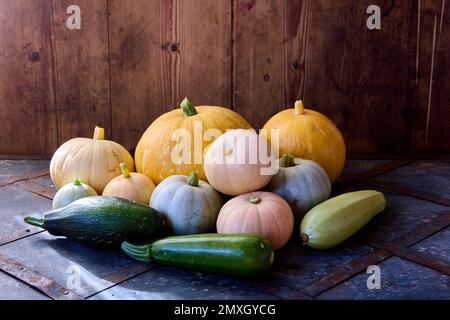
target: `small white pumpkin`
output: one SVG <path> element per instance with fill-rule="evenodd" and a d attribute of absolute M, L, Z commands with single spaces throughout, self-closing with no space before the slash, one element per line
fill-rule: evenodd
<path fill-rule="evenodd" d="M 96 127 L 94 133 L 93 139 L 85 138 L 75 138 L 68 141 L 61 145 L 54 154 L 50 163 L 50 173 L 53 183 L 57 189 L 70 182 L 75 178 L 79 178 L 83 182 L 89 185 L 101 194 L 109 181 L 121 174 L 118 166 L 121 162 L 125 162 L 132 172 L 134 169 L 134 163 L 133 159 L 127 150 L 118 143 L 104 139 L 104 128 Z"/>
<path fill-rule="evenodd" d="M 199 180 L 199 176 L 197 172 L 193 172 L 189 176 L 179 175 L 171 176 L 162 181 L 155 189 L 151 197 L 150 206 L 160 212 L 166 220 L 166 224 L 169 230 L 177 235 L 184 235 L 214 232 L 218 214 L 223 204 L 223 200 L 218 192 L 206 182 Z"/>
<path fill-rule="evenodd" d="M 205 154 L 204 165 L 205 172 L 208 182 L 217 190 L 225 194 L 234 196 L 258 190 L 266 186 L 275 172 L 272 167 L 273 164 L 276 160 L 270 145 L 253 130 L 236 129 L 228 131 L 215 140 L 209 147 Z"/>
<path fill-rule="evenodd" d="M 75 178 L 73 182 L 65 185 L 56 193 L 53 199 L 52 205 L 53 209 L 56 209 L 64 207 L 77 200 L 83 198 L 93 196 L 98 196 L 97 192 L 90 186 L 81 182 L 78 178 Z"/>
<path fill-rule="evenodd" d="M 324 169 L 314 161 L 295 158 L 289 155 L 285 155 L 278 161 L 279 165 L 279 171 L 272 179 L 266 189 L 271 192 L 276 193 L 288 202 L 292 208 L 297 222 L 312 208 L 329 198 L 331 191 L 331 183 L 329 178 Z"/>
<path fill-rule="evenodd" d="M 106 186 L 103 192 L 103 196 L 114 196 L 133 201 L 143 204 L 148 205 L 150 198 L 152 193 L 155 188 L 155 184 L 153 182 L 150 178 L 143 174 L 134 172 L 130 173 L 128 167 L 124 162 L 119 165 L 122 175 L 119 176 L 111 180 Z"/>

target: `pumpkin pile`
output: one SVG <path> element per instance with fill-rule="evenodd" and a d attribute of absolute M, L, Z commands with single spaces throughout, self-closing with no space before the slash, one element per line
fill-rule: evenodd
<path fill-rule="evenodd" d="M 42 218 L 26 217 L 25 222 L 45 229 L 50 233 L 102 248 L 115 249 L 120 245 L 125 254 L 142 261 L 152 261 L 201 270 L 239 275 L 254 275 L 266 271 L 273 262 L 273 250 L 279 250 L 290 241 L 295 229 L 304 245 L 317 249 L 327 249 L 337 246 L 361 228 L 374 216 L 386 208 L 385 197 L 377 191 L 367 190 L 344 194 L 330 199 L 331 185 L 343 171 L 346 151 L 343 137 L 331 120 L 318 112 L 304 108 L 303 101 L 296 101 L 294 108 L 282 111 L 272 117 L 259 135 L 242 116 L 226 108 L 215 106 L 194 106 L 186 98 L 177 109 L 162 115 L 149 126 L 138 143 L 134 159 L 125 148 L 115 142 L 104 139 L 104 129 L 96 127 L 93 139 L 77 138 L 67 141 L 55 152 L 50 165 L 51 178 L 58 191 L 54 198 L 53 209 Z M 132 243 L 156 240 L 152 244 L 138 245 Z"/>

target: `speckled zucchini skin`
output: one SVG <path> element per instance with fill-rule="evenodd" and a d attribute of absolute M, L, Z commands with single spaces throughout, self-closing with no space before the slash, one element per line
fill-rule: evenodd
<path fill-rule="evenodd" d="M 198 235 L 179 236 L 162 239 L 151 244 L 140 246 L 136 246 L 126 242 L 122 243 L 122 250 L 130 256 L 141 261 L 155 261 L 164 264 L 203 271 L 228 274 L 240 276 L 253 276 L 261 274 L 271 266 L 274 258 L 274 253 L 267 241 L 260 236 L 249 234 L 202 234 Z"/>
<path fill-rule="evenodd" d="M 51 234 L 57 236 L 64 236 L 69 239 L 78 241 L 92 246 L 111 249 L 119 249 L 121 243 L 126 240 L 133 241 L 148 241 L 161 233 L 163 226 L 163 221 L 157 211 L 147 206 L 116 197 L 111 197 L 100 196 L 80 199 L 65 207 L 48 212 L 43 219 L 43 224 L 39 226 L 45 229 Z M 25 221 L 31 223 L 26 217 Z"/>

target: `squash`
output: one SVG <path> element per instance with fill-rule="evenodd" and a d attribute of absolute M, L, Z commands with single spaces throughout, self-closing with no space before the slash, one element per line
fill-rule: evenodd
<path fill-rule="evenodd" d="M 386 199 L 382 193 L 374 190 L 363 190 L 343 194 L 328 200 L 311 209 L 304 217 L 300 226 L 300 234 L 303 244 L 315 249 L 322 250 L 333 248 L 347 239 L 363 227 L 374 217 L 379 213 L 385 210 L 386 206 Z"/>
<path fill-rule="evenodd" d="M 64 207 L 68 205 L 76 200 L 87 197 L 99 195 L 93 188 L 86 184 L 81 183 L 81 181 L 76 177 L 73 182 L 65 185 L 60 189 L 58 191 L 53 198 L 52 205 L 53 209 L 58 209 Z"/>
<path fill-rule="evenodd" d="M 247 233 L 260 235 L 266 239 L 274 250 L 280 249 L 288 242 L 292 235 L 294 227 L 294 219 L 292 211 L 288 203 L 276 194 L 268 192 L 256 192 L 245 194 L 234 198 L 228 201 L 221 209 L 217 221 L 217 229 L 218 233 Z"/>
<path fill-rule="evenodd" d="M 326 171 L 331 181 L 334 182 L 342 171 L 345 163 L 346 153 L 345 143 L 342 135 L 339 130 L 332 121 L 325 116 L 313 110 L 305 109 L 302 101 L 296 101 L 294 109 L 288 109 L 280 112 L 272 117 L 265 125 L 260 135 L 266 137 L 271 143 L 271 129 L 279 129 L 279 154 L 290 154 L 296 157 L 315 161 Z"/>
<path fill-rule="evenodd" d="M 125 162 L 130 170 L 134 171 L 134 163 L 133 159 L 126 149 L 116 142 L 104 140 L 104 129 L 96 126 L 93 139 L 83 138 L 75 138 L 68 141 L 59 147 L 51 159 L 50 168 L 50 173 L 54 186 L 59 189 L 64 185 L 71 182 L 76 178 L 94 188 L 98 194 L 102 193 L 104 188 L 108 182 L 120 174 L 119 163 Z"/>
<path fill-rule="evenodd" d="M 258 190 L 267 185 L 276 171 L 271 167 L 275 162 L 274 154 L 271 149 L 266 140 L 262 138 L 253 130 L 236 129 L 228 131 L 213 142 L 208 149 L 205 155 L 204 164 L 205 172 L 209 183 L 217 190 L 225 194 L 234 196 Z"/>
<path fill-rule="evenodd" d="M 177 235 L 185 235 L 214 232 L 217 218 L 219 211 L 223 204 L 223 201 L 219 193 L 206 182 L 199 180 L 199 175 L 196 171 L 187 176 L 177 175 L 168 177 L 160 184 L 155 189 L 150 200 L 150 206 L 160 212 L 165 219 L 168 231 Z"/>
<path fill-rule="evenodd" d="M 122 174 L 109 182 L 106 186 L 103 192 L 103 196 L 114 196 L 133 201 L 143 204 L 148 205 L 152 193 L 155 188 L 155 185 L 151 179 L 144 175 L 140 173 L 130 173 L 126 164 L 122 162 L 119 166 Z"/>
<path fill-rule="evenodd" d="M 331 183 L 325 171 L 316 163 L 310 160 L 304 160 L 299 158 L 295 158 L 289 155 L 285 155 L 278 161 L 279 167 L 279 171 L 272 179 L 267 188 L 268 191 L 278 194 L 290 204 L 295 216 L 297 222 L 312 208 L 317 205 L 326 200 L 330 197 L 331 189 Z"/>
<path fill-rule="evenodd" d="M 251 128 L 250 124 L 241 116 L 233 111 L 222 107 L 212 106 L 203 106 L 195 107 L 186 99 L 180 104 L 181 108 L 169 112 L 156 119 L 145 132 L 138 143 L 135 154 L 136 167 L 137 171 L 148 176 L 157 184 L 167 177 L 174 175 L 187 175 L 194 171 L 199 173 L 199 179 L 206 180 L 203 166 L 203 158 L 204 152 L 213 139 L 223 133 L 228 129 L 243 128 Z"/>

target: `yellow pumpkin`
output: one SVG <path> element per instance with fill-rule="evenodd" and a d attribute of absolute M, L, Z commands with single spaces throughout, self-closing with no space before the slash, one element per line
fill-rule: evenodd
<path fill-rule="evenodd" d="M 59 147 L 53 156 L 50 165 L 50 174 L 54 185 L 58 189 L 71 182 L 76 178 L 95 189 L 97 193 L 101 194 L 108 182 L 120 174 L 119 164 L 124 161 L 130 169 L 134 171 L 134 162 L 132 157 L 126 149 L 116 142 L 104 140 L 104 128 L 95 127 L 93 139 L 85 138 L 75 138 L 68 141 Z"/>
<path fill-rule="evenodd" d="M 149 204 L 150 198 L 152 193 L 155 188 L 155 185 L 152 180 L 148 177 L 140 173 L 130 173 L 128 168 L 125 163 L 121 163 L 119 167 L 122 173 L 123 174 L 119 176 L 110 181 L 106 186 L 103 192 L 103 196 L 113 196 L 123 198 L 132 201 L 147 205 Z"/>
<path fill-rule="evenodd" d="M 332 182 L 335 181 L 342 171 L 345 163 L 346 153 L 345 143 L 342 135 L 339 130 L 332 121 L 322 114 L 318 112 L 304 108 L 302 101 L 297 101 L 294 108 L 282 111 L 272 117 L 265 125 L 261 135 L 265 137 L 271 143 L 271 129 L 279 129 L 279 154 L 290 154 L 296 157 L 315 161 L 324 169 Z"/>
<path fill-rule="evenodd" d="M 206 180 L 203 165 L 204 152 L 212 141 L 228 129 L 251 128 L 250 124 L 241 116 L 233 111 L 222 107 L 212 106 L 203 106 L 195 107 L 186 99 L 180 104 L 181 108 L 169 112 L 156 119 L 145 132 L 138 143 L 135 154 L 136 168 L 138 172 L 143 173 L 149 177 L 157 184 L 167 177 L 174 175 L 188 175 L 192 172 L 198 172 L 200 180 Z"/>

